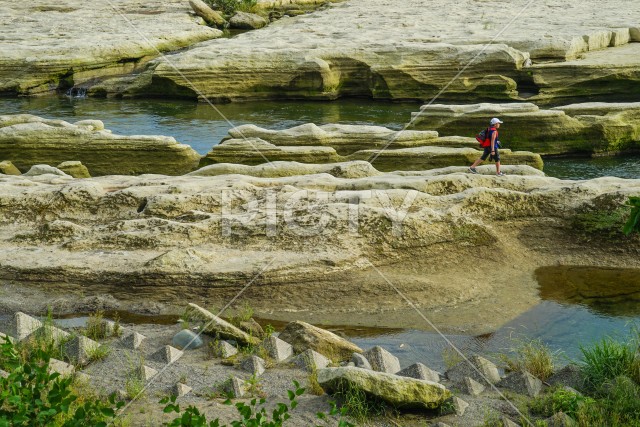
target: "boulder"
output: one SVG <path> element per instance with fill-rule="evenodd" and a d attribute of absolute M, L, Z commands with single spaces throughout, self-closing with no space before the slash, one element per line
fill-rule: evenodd
<path fill-rule="evenodd" d="M 250 320 L 239 322 L 239 328 L 247 333 L 252 336 L 260 339 L 264 338 L 265 334 L 263 329 L 262 329 L 261 325 L 252 318 Z"/>
<path fill-rule="evenodd" d="M 20 170 L 15 167 L 12 162 L 6 160 L 4 161 L 0 161 L 0 174 L 11 175 L 21 175 L 21 174 Z"/>
<path fill-rule="evenodd" d="M 392 374 L 396 374 L 401 369 L 399 359 L 385 349 L 379 346 L 376 346 L 365 352 L 364 355 L 366 357 L 374 371 L 384 372 Z"/>
<path fill-rule="evenodd" d="M 362 349 L 345 339 L 331 332 L 301 321 L 295 321 L 288 324 L 280 334 L 279 338 L 292 345 L 296 353 L 301 353 L 309 349 L 313 350 L 328 357 L 332 360 L 337 361 L 349 360 L 354 352 L 362 353 Z"/>
<path fill-rule="evenodd" d="M 225 359 L 233 356 L 238 353 L 238 348 L 226 341 L 222 340 L 215 340 L 210 346 L 211 351 L 213 356 L 216 357 Z"/>
<path fill-rule="evenodd" d="M 497 386 L 525 395 L 532 397 L 536 397 L 541 392 L 543 384 L 540 380 L 527 372 L 512 372 L 497 383 Z"/>
<path fill-rule="evenodd" d="M 272 359 L 277 362 L 281 362 L 287 359 L 293 355 L 293 347 L 286 342 L 274 336 L 269 336 L 263 341 L 262 346 L 266 351 L 268 355 Z"/>
<path fill-rule="evenodd" d="M 146 338 L 145 336 L 136 332 L 132 332 L 132 333 L 122 338 L 121 342 L 125 348 L 133 350 L 138 349 L 142 343 Z"/>
<path fill-rule="evenodd" d="M 175 362 L 183 356 L 183 352 L 169 345 L 165 345 L 165 346 L 161 348 L 151 355 L 151 359 L 160 362 L 170 364 Z"/>
<path fill-rule="evenodd" d="M 251 13 L 243 12 L 237 12 L 230 18 L 229 23 L 231 28 L 242 29 L 258 29 L 267 26 L 268 22 L 266 19 L 259 15 Z"/>
<path fill-rule="evenodd" d="M 79 335 L 74 337 L 64 345 L 64 352 L 67 357 L 75 363 L 81 365 L 85 365 L 90 362 L 91 355 L 100 347 L 99 343 L 91 339 L 84 336 Z"/>
<path fill-rule="evenodd" d="M 227 22 L 220 13 L 210 8 L 204 1 L 200 0 L 189 0 L 189 4 L 197 15 L 203 18 L 206 23 L 213 26 L 222 27 Z"/>
<path fill-rule="evenodd" d="M 253 355 L 244 360 L 240 365 L 241 369 L 251 373 L 252 375 L 259 376 L 263 374 L 266 369 L 266 362 L 261 358 L 257 356 Z"/>
<path fill-rule="evenodd" d="M 310 349 L 296 356 L 292 359 L 292 363 L 300 368 L 309 372 L 313 372 L 326 367 L 332 362 L 321 354 Z"/>
<path fill-rule="evenodd" d="M 421 363 L 415 363 L 406 368 L 403 369 L 398 372 L 397 371 L 397 375 L 436 382 L 440 382 L 440 374 Z"/>
<path fill-rule="evenodd" d="M 52 175 L 59 175 L 57 176 L 72 178 L 71 176 L 62 171 L 55 167 L 50 166 L 45 164 L 36 164 L 31 167 L 23 176 L 35 176 L 51 174 Z"/>
<path fill-rule="evenodd" d="M 472 356 L 469 361 L 465 360 L 458 363 L 458 364 L 446 371 L 445 376 L 455 384 L 462 385 L 467 377 L 479 382 L 483 385 L 487 383 L 495 384 L 499 382 L 501 378 L 498 370 L 495 364 L 480 356 Z"/>
<path fill-rule="evenodd" d="M 203 331 L 209 334 L 218 336 L 222 338 L 231 339 L 243 345 L 256 345 L 260 343 L 259 339 L 250 335 L 205 309 L 189 302 L 186 314 L 191 321 L 199 321 L 202 323 Z"/>
<path fill-rule="evenodd" d="M 24 170 L 31 168 L 25 175 L 30 176 L 52 174 L 68 177 L 72 176 L 48 164 L 65 164 L 71 173 L 84 175 L 84 168 L 88 168 L 93 175 L 133 175 L 149 173 L 172 175 L 180 175 L 194 170 L 200 160 L 200 155 L 187 145 L 179 144 L 173 137 L 159 136 L 128 136 L 116 135 L 106 130 L 95 130 L 93 126 L 80 125 L 28 115 L 16 115 L 14 116 L 0 116 L 0 158 L 10 158 L 17 168 Z M 67 163 L 70 158 L 82 163 Z"/>
<path fill-rule="evenodd" d="M 204 342 L 200 336 L 194 332 L 188 329 L 183 329 L 175 334 L 172 340 L 172 345 L 177 348 L 183 350 L 196 349 L 202 347 Z"/>
<path fill-rule="evenodd" d="M 437 408 L 452 395 L 445 387 L 437 383 L 405 377 L 353 367 L 339 367 L 337 368 L 325 368 L 317 371 L 318 382 L 326 392 L 331 393 L 344 387 L 355 387 L 369 395 L 383 400 L 392 405 L 401 409 L 432 409 Z"/>
<path fill-rule="evenodd" d="M 91 176 L 88 169 L 81 162 L 77 161 L 65 161 L 67 162 L 60 163 L 57 167 L 58 169 L 74 178 L 90 178 Z"/>

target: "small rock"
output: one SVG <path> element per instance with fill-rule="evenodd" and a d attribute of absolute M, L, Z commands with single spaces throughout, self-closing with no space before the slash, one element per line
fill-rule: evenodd
<path fill-rule="evenodd" d="M 103 122 L 99 120 L 88 119 L 86 120 L 81 120 L 74 123 L 75 126 L 82 127 L 88 130 L 93 131 L 98 131 L 103 130 L 105 129 L 104 124 Z"/>
<path fill-rule="evenodd" d="M 240 329 L 244 331 L 250 335 L 254 337 L 262 339 L 266 335 L 261 325 L 252 318 L 251 317 L 248 321 L 244 321 L 239 323 Z"/>
<path fill-rule="evenodd" d="M 296 356 L 292 361 L 295 365 L 306 371 L 310 372 L 327 367 L 330 363 L 329 359 L 319 353 L 310 349 Z"/>
<path fill-rule="evenodd" d="M 184 396 L 185 395 L 192 391 L 192 388 L 185 384 L 181 383 L 177 383 L 174 387 L 173 390 L 173 394 L 178 397 Z"/>
<path fill-rule="evenodd" d="M 91 176 L 86 166 L 84 166 L 81 162 L 77 161 L 68 161 L 62 163 L 57 166 L 58 169 L 67 174 L 75 178 L 90 178 Z"/>
<path fill-rule="evenodd" d="M 240 367 L 244 370 L 251 373 L 252 375 L 259 376 L 264 372 L 266 368 L 266 364 L 264 360 L 259 357 L 254 355 L 246 359 L 241 363 Z"/>
<path fill-rule="evenodd" d="M 246 381 L 243 380 L 236 377 L 232 377 L 227 381 L 225 382 L 222 388 L 222 391 L 234 398 L 238 398 L 243 397 L 246 393 Z"/>
<path fill-rule="evenodd" d="M 400 366 L 399 359 L 383 348 L 379 346 L 376 346 L 364 353 L 365 356 L 371 365 L 374 371 L 383 372 L 394 374 L 401 370 Z"/>
<path fill-rule="evenodd" d="M 11 175 L 21 175 L 21 173 L 17 167 L 15 167 L 11 161 L 6 160 L 0 162 L 0 174 Z"/>
<path fill-rule="evenodd" d="M 262 346 L 266 351 L 269 356 L 277 362 L 281 362 L 285 360 L 293 355 L 293 347 L 289 344 L 282 340 L 278 338 L 273 336 L 269 336 L 263 341 Z"/>
<path fill-rule="evenodd" d="M 570 417 L 570 416 L 563 412 L 559 412 L 545 420 L 547 427 L 572 427 L 577 426 L 577 422 Z"/>
<path fill-rule="evenodd" d="M 175 334 L 172 340 L 172 345 L 179 349 L 186 350 L 191 349 L 195 349 L 200 348 L 203 344 L 203 340 L 199 335 L 192 331 L 188 329 L 184 329 Z"/>
<path fill-rule="evenodd" d="M 214 357 L 222 358 L 225 359 L 233 356 L 238 353 L 238 349 L 227 341 L 218 340 L 211 344 L 211 350 Z"/>
<path fill-rule="evenodd" d="M 397 375 L 419 379 L 426 380 L 434 382 L 439 382 L 440 376 L 437 372 L 432 370 L 423 364 L 421 363 L 416 363 L 398 372 Z"/>
<path fill-rule="evenodd" d="M 477 396 L 481 394 L 485 390 L 485 386 L 469 377 L 465 377 L 463 383 L 462 391 L 466 394 L 473 396 Z"/>
<path fill-rule="evenodd" d="M 365 369 L 372 369 L 371 365 L 365 356 L 359 353 L 354 352 L 352 355 L 351 360 L 354 364 L 357 367 Z"/>
<path fill-rule="evenodd" d="M 49 371 L 58 373 L 62 376 L 68 376 L 73 374 L 75 370 L 75 367 L 63 361 L 57 359 L 51 358 L 49 362 Z"/>
<path fill-rule="evenodd" d="M 258 29 L 264 27 L 268 24 L 267 20 L 259 15 L 250 13 L 242 12 L 237 12 L 229 21 L 230 27 L 238 29 Z"/>
<path fill-rule="evenodd" d="M 99 343 L 84 336 L 79 335 L 64 344 L 64 352 L 69 359 L 81 365 L 85 365 L 90 362 L 91 353 L 95 351 L 100 345 Z"/>
<path fill-rule="evenodd" d="M 9 373 L 5 371 L 0 369 L 0 377 L 3 378 L 7 378 L 9 377 Z"/>
<path fill-rule="evenodd" d="M 166 345 L 154 353 L 151 357 L 154 360 L 159 361 L 165 363 L 173 363 L 179 359 L 183 354 L 183 352 L 169 345 Z"/>
<path fill-rule="evenodd" d="M 157 374 L 157 370 L 154 369 L 145 365 L 141 365 L 137 370 L 137 375 L 140 380 L 144 381 L 148 381 L 152 378 Z"/>
<path fill-rule="evenodd" d="M 531 397 L 535 397 L 542 391 L 542 382 L 538 379 L 527 372 L 512 372 L 499 382 L 497 385 L 520 394 L 527 395 Z"/>
<path fill-rule="evenodd" d="M 223 26 L 226 22 L 222 15 L 216 11 L 210 8 L 204 1 L 200 0 L 189 0 L 190 5 L 196 14 L 204 19 L 206 23 L 210 25 L 219 26 L 219 27 Z"/>
<path fill-rule="evenodd" d="M 550 385 L 556 385 L 558 384 L 568 386 L 574 389 L 579 390 L 584 389 L 584 380 L 579 367 L 573 364 L 569 364 L 562 368 L 558 371 L 548 378 L 546 382 Z"/>
<path fill-rule="evenodd" d="M 41 164 L 37 165 L 33 165 L 23 176 L 36 176 L 50 174 L 65 177 L 71 178 L 71 176 L 56 168 L 48 165 Z"/>
<path fill-rule="evenodd" d="M 133 333 L 126 336 L 121 340 L 123 344 L 126 348 L 133 349 L 138 349 L 142 343 L 146 338 L 145 336 L 136 332 L 133 332 Z"/>
<path fill-rule="evenodd" d="M 483 384 L 487 381 L 494 384 L 501 380 L 498 369 L 492 362 L 480 356 L 472 356 L 469 361 L 465 360 L 459 363 L 447 371 L 446 374 L 447 378 L 460 387 L 464 382 L 464 378 L 469 377 Z M 470 362 L 474 365 L 470 366 Z M 477 370 L 472 367 L 475 366 Z"/>

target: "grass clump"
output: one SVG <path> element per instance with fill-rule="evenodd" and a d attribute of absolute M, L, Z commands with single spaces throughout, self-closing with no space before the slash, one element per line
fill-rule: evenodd
<path fill-rule="evenodd" d="M 512 355 L 501 355 L 501 361 L 505 364 L 506 370 L 514 372 L 527 372 L 544 381 L 552 375 L 554 370 L 554 362 L 557 357 L 557 353 L 552 352 L 540 339 L 530 340 L 518 339 L 514 341 L 517 345 L 511 349 Z"/>
<path fill-rule="evenodd" d="M 391 409 L 382 401 L 368 396 L 365 391 L 344 382 L 339 384 L 334 395 L 341 403 L 341 407 L 346 415 L 354 419 L 358 425 L 365 424 L 373 418 L 387 415 Z"/>
<path fill-rule="evenodd" d="M 98 345 L 94 347 L 90 347 L 87 352 L 89 362 L 102 360 L 106 358 L 110 353 L 110 348 L 106 346 L 102 345 Z"/>
<path fill-rule="evenodd" d="M 592 391 L 598 392 L 603 385 L 621 375 L 630 376 L 632 377 L 637 375 L 638 363 L 636 355 L 637 347 L 637 339 L 630 342 L 620 342 L 608 337 L 590 347 L 580 347 L 583 357 L 583 361 L 581 368 L 587 388 Z"/>

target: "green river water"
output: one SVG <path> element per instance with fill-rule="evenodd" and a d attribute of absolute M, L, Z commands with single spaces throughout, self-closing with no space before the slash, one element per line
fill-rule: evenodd
<path fill-rule="evenodd" d="M 107 129 L 120 134 L 156 134 L 173 136 L 179 141 L 190 145 L 201 154 L 206 153 L 224 137 L 232 126 L 249 123 L 268 128 L 281 129 L 309 122 L 319 124 L 331 123 L 380 125 L 399 130 L 410 118 L 410 113 L 419 109 L 418 103 L 385 103 L 366 100 L 341 100 L 337 102 L 262 102 L 220 105 L 217 111 L 209 105 L 189 102 L 154 100 L 114 100 L 56 97 L 0 99 L 0 114 L 28 113 L 50 118 L 63 119 L 72 122 L 85 119 L 98 119 L 103 121 Z M 632 326 L 640 323 L 640 271 L 627 271 L 630 285 L 617 297 L 615 290 L 619 282 L 620 272 L 616 270 L 603 270 L 592 275 L 598 279 L 589 284 L 590 289 L 615 289 L 608 294 L 586 299 L 554 293 L 549 290 L 567 287 L 571 276 L 559 278 L 553 274 L 539 275 L 541 303 L 492 334 L 483 336 L 447 335 L 448 339 L 465 351 L 486 354 L 508 351 L 513 345 L 511 336 L 540 338 L 552 348 L 563 352 L 563 361 L 579 358 L 579 347 L 609 335 L 624 337 L 629 334 Z M 447 345 L 443 337 L 434 331 L 424 331 L 422 327 L 408 330 L 364 328 L 341 328 L 331 327 L 335 331 L 345 335 L 361 346 L 383 345 L 399 356 L 403 364 L 429 361 L 436 368 L 443 369 L 442 351 Z M 599 158 L 558 158 L 545 160 L 545 171 L 548 175 L 569 179 L 585 179 L 606 176 L 616 176 L 626 178 L 640 178 L 640 157 L 627 156 Z M 167 323 L 167 318 L 159 319 L 141 317 L 130 321 Z M 504 140 L 508 149 L 508 129 L 505 125 Z"/>

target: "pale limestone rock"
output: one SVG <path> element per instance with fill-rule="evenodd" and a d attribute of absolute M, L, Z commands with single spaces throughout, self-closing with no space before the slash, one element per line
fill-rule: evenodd
<path fill-rule="evenodd" d="M 226 22 L 223 16 L 219 12 L 215 11 L 208 6 L 204 1 L 200 0 L 189 0 L 189 4 L 197 15 L 203 18 L 206 23 L 210 25 L 219 26 L 223 26 Z"/>
<path fill-rule="evenodd" d="M 45 164 L 36 164 L 31 166 L 29 170 L 23 175 L 28 176 L 36 176 L 49 174 L 52 175 L 58 175 L 58 176 L 71 178 L 72 177 L 59 169 Z"/>
<path fill-rule="evenodd" d="M 369 162 L 363 161 L 354 161 L 337 163 L 317 164 L 308 164 L 290 161 L 276 161 L 266 164 L 252 166 L 232 163 L 222 163 L 206 166 L 188 174 L 190 176 L 216 176 L 221 175 L 236 174 L 268 178 L 274 178 L 290 176 L 307 175 L 326 173 L 339 178 L 359 178 L 371 176 L 381 175 L 382 173 L 376 170 Z"/>
<path fill-rule="evenodd" d="M 229 22 L 231 28 L 244 29 L 259 29 L 264 27 L 269 23 L 266 19 L 259 15 L 251 13 L 237 11 L 230 19 Z"/>
<path fill-rule="evenodd" d="M 319 384 L 328 392 L 334 391 L 342 385 L 353 386 L 387 402 L 392 405 L 408 409 L 431 409 L 439 407 L 451 394 L 445 387 L 437 383 L 405 377 L 353 367 L 340 367 L 338 368 L 326 368 L 318 370 L 317 375 Z"/>
<path fill-rule="evenodd" d="M 349 360 L 354 352 L 362 353 L 362 349 L 345 339 L 338 336 L 331 332 L 301 321 L 295 321 L 289 323 L 280 334 L 279 338 L 292 345 L 295 353 L 301 353 L 309 349 L 311 349 L 336 361 L 343 360 Z"/>
<path fill-rule="evenodd" d="M 63 172 L 75 178 L 88 178 L 91 176 L 86 166 L 84 166 L 81 162 L 77 161 L 69 161 L 58 164 L 57 168 Z"/>
<path fill-rule="evenodd" d="M 5 160 L 0 162 L 0 174 L 11 175 L 21 175 L 21 174 L 20 170 L 13 165 L 13 163 L 7 160 Z"/>
<path fill-rule="evenodd" d="M 26 175 L 49 173 L 65 176 L 69 176 L 48 164 L 60 164 L 70 159 L 81 162 L 93 175 L 160 173 L 172 175 L 187 173 L 196 168 L 201 157 L 190 147 L 179 143 L 173 138 L 165 136 L 129 136 L 115 135 L 105 130 L 95 130 L 101 128 L 97 124 L 87 125 L 80 122 L 80 125 L 28 115 L 16 115 L 14 116 L 0 116 L 0 158 L 10 158 L 17 168 L 24 169 L 34 166 Z"/>
<path fill-rule="evenodd" d="M 232 339 L 241 344 L 258 344 L 261 342 L 258 338 L 250 336 L 250 335 L 229 323 L 203 308 L 193 303 L 189 303 L 186 312 L 189 319 L 195 321 L 200 321 L 203 325 L 203 331 L 210 334 L 217 335 L 223 338 Z"/>

